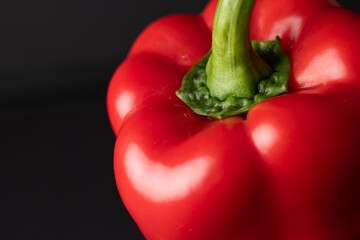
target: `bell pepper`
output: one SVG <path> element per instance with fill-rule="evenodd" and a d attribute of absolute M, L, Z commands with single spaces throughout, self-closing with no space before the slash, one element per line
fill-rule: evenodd
<path fill-rule="evenodd" d="M 114 167 L 117 186 L 123 202 L 147 240 L 257 240 L 262 239 L 285 240 L 360 240 L 360 129 L 360 14 L 343 8 L 334 0 L 257 0 L 212 0 L 200 15 L 178 14 L 161 18 L 147 27 L 136 40 L 127 57 L 115 72 L 108 88 L 107 105 L 110 122 L 117 137 L 114 153 Z"/>

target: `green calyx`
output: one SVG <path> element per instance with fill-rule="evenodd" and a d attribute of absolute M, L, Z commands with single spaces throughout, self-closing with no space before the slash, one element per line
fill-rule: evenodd
<path fill-rule="evenodd" d="M 198 114 L 218 119 L 229 116 L 245 113 L 254 105 L 259 102 L 283 93 L 287 91 L 287 84 L 290 73 L 290 62 L 288 57 L 281 49 L 279 37 L 272 41 L 250 41 L 250 27 L 251 15 L 255 2 L 254 0 L 220 0 L 215 15 L 213 35 L 212 50 L 191 69 L 184 78 L 180 90 L 176 92 L 177 96 L 185 102 L 192 110 Z"/>
<path fill-rule="evenodd" d="M 186 103 L 192 110 L 198 114 L 218 119 L 229 116 L 245 113 L 254 105 L 262 101 L 281 94 L 287 92 L 287 84 L 290 73 L 290 62 L 288 57 L 282 50 L 280 44 L 280 40 L 278 37 L 272 41 L 253 41 L 252 45 L 257 54 L 272 68 L 272 73 L 264 79 L 262 79 L 256 84 L 257 88 L 256 93 L 251 97 L 245 97 L 227 96 L 226 98 L 222 99 L 212 95 L 207 85 L 208 76 L 205 70 L 212 52 L 212 50 L 192 68 L 183 79 L 182 85 L 180 90 L 176 92 L 176 95 Z"/>

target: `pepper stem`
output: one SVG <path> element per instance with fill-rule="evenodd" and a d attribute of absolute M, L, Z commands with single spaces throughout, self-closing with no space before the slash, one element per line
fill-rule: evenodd
<path fill-rule="evenodd" d="M 250 36 L 250 26 L 252 13 L 256 0 L 219 0 L 215 15 L 213 31 L 212 46 L 212 53 L 206 67 L 207 80 L 206 84 L 212 96 L 216 97 L 221 100 L 223 100 L 230 96 L 240 98 L 252 98 L 256 94 L 258 81 L 265 78 L 272 74 L 272 70 L 267 63 L 262 60 L 252 47 Z"/>
<path fill-rule="evenodd" d="M 181 87 L 175 94 L 186 103 L 192 110 L 198 114 L 218 119 L 225 117 L 241 114 L 246 114 L 247 111 L 256 104 L 267 99 L 277 96 L 287 91 L 287 85 L 290 74 L 290 61 L 288 57 L 281 48 L 279 37 L 271 41 L 250 41 L 250 31 L 251 15 L 255 4 L 255 0 L 219 0 L 215 16 L 213 34 L 212 50 L 207 54 L 184 76 Z"/>

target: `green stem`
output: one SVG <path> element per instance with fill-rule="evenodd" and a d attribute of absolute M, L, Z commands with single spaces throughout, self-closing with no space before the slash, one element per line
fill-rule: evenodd
<path fill-rule="evenodd" d="M 230 96 L 240 98 L 253 98 L 257 91 L 257 85 L 260 79 L 263 79 L 271 74 L 272 70 L 267 63 L 262 60 L 254 50 L 251 43 L 250 34 L 250 29 L 251 15 L 255 4 L 255 0 L 219 0 L 215 15 L 213 32 L 212 49 L 212 53 L 206 67 L 207 80 L 206 84 L 212 96 L 216 97 L 222 101 Z"/>
<path fill-rule="evenodd" d="M 255 4 L 255 0 L 219 0 L 215 16 L 213 34 L 212 49 L 184 76 L 181 87 L 176 93 L 178 97 L 184 101 L 193 111 L 201 115 L 219 119 L 226 117 L 240 114 L 244 114 L 257 103 L 284 93 L 287 91 L 287 85 L 290 74 L 290 62 L 288 56 L 282 51 L 279 37 L 272 41 L 250 41 L 250 31 L 251 15 Z"/>

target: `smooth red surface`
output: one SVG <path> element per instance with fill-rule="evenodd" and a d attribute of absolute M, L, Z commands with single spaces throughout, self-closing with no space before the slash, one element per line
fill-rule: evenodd
<path fill-rule="evenodd" d="M 281 36 L 283 46 L 291 60 L 290 93 L 260 103 L 252 108 L 245 119 L 238 117 L 231 117 L 221 120 L 212 120 L 195 114 L 175 96 L 175 91 L 180 87 L 183 75 L 210 49 L 212 21 L 217 1 L 211 1 L 201 15 L 176 15 L 163 18 L 150 25 L 139 37 L 132 47 L 128 57 L 120 66 L 114 75 L 109 86 L 107 103 L 110 120 L 117 138 L 114 156 L 115 175 L 118 188 L 124 203 L 147 240 L 258 240 L 262 239 L 285 240 L 360 240 L 360 145 L 358 139 L 360 135 L 360 67 L 360 15 L 339 7 L 338 3 L 328 0 L 257 0 L 252 21 L 251 35 L 254 40 L 271 40 L 277 35 Z"/>

